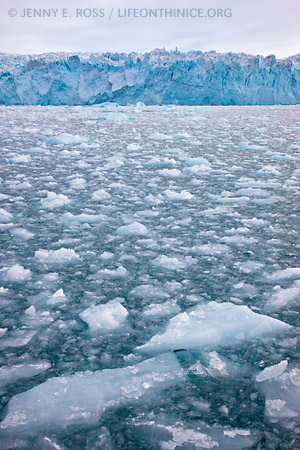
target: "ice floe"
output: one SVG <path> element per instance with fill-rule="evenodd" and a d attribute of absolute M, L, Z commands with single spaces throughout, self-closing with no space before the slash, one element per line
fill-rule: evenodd
<path fill-rule="evenodd" d="M 55 264 L 66 263 L 79 259 L 79 257 L 73 249 L 61 248 L 62 249 L 54 250 L 44 250 L 42 249 L 35 252 L 35 258 L 39 261 L 45 263 Z"/>
<path fill-rule="evenodd" d="M 128 315 L 128 311 L 126 309 L 118 299 L 109 301 L 105 304 L 93 305 L 86 310 L 79 314 L 80 318 L 87 323 L 91 331 L 104 332 L 112 331 L 120 327 L 125 322 Z"/>
<path fill-rule="evenodd" d="M 246 306 L 235 305 L 229 302 L 224 303 L 211 302 L 198 305 L 187 311 L 181 313 L 170 320 L 165 329 L 161 334 L 154 335 L 151 340 L 136 349 L 138 352 L 149 353 L 156 353 L 184 348 L 186 349 L 202 347 L 215 347 L 223 344 L 232 345 L 247 340 L 252 339 L 280 331 L 288 330 L 290 326 L 283 322 L 264 315 L 255 313 Z"/>

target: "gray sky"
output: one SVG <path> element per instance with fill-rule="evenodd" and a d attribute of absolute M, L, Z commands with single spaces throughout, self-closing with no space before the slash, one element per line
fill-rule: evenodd
<path fill-rule="evenodd" d="M 15 53 L 36 53 L 66 51 L 75 52 L 124 52 L 137 51 L 142 52 L 164 47 L 169 51 L 177 46 L 180 51 L 196 50 L 226 52 L 228 51 L 267 55 L 273 53 L 278 57 L 289 56 L 300 52 L 300 0 L 181 0 L 107 0 L 76 0 L 72 1 L 60 0 L 2 0 L 0 8 L 0 52 Z M 129 8 L 138 8 L 137 14 L 145 15 L 149 9 L 161 8 L 193 9 L 192 14 L 202 8 L 201 16 L 225 14 L 224 9 L 231 9 L 232 17 L 149 18 L 137 17 L 133 18 L 123 17 Z M 52 17 L 30 17 L 35 9 L 58 9 L 55 17 L 52 11 Z M 82 14 L 89 15 L 91 9 L 96 9 L 99 16 L 104 13 L 105 17 L 76 17 L 76 9 L 83 10 Z"/>

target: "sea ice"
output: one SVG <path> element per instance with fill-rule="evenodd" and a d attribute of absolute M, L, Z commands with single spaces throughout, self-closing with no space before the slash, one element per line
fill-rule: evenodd
<path fill-rule="evenodd" d="M 186 200 L 193 198 L 193 195 L 189 192 L 185 190 L 183 190 L 180 192 L 174 191 L 169 189 L 164 191 L 165 195 L 167 198 L 167 199 L 175 201 Z"/>
<path fill-rule="evenodd" d="M 274 273 L 265 276 L 265 280 L 269 282 L 278 282 L 287 280 L 300 279 L 300 267 L 292 267 L 294 268 L 289 268 L 281 270 L 275 271 Z"/>
<path fill-rule="evenodd" d="M 22 347 L 27 345 L 35 335 L 36 331 L 24 328 L 25 329 L 20 329 L 6 334 L 4 339 L 0 342 L 0 348 L 2 349 L 13 348 L 17 348 Z"/>
<path fill-rule="evenodd" d="M 223 427 L 219 425 L 207 425 L 202 421 L 198 421 L 194 427 L 192 422 L 186 424 L 181 420 L 162 414 L 151 418 L 143 416 L 132 419 L 129 424 L 131 433 L 133 433 L 140 445 L 139 448 L 152 448 L 166 450 L 175 450 L 179 449 L 192 450 L 212 449 L 217 450 L 239 450 L 249 448 L 257 441 L 257 435 L 255 431 L 246 429 L 236 428 L 232 428 L 227 426 Z"/>
<path fill-rule="evenodd" d="M 287 361 L 283 361 L 280 363 L 266 369 L 258 375 L 258 387 L 261 393 L 266 397 L 265 410 L 266 417 L 270 419 L 272 422 L 289 420 L 287 423 L 289 427 L 290 420 L 299 420 L 300 414 L 300 369 L 295 366 L 287 370 Z"/>
<path fill-rule="evenodd" d="M 41 262 L 46 263 L 67 263 L 74 260 L 79 259 L 79 257 L 73 249 L 62 248 L 58 250 L 39 250 L 35 252 L 35 258 Z"/>
<path fill-rule="evenodd" d="M 73 189 L 77 190 L 81 190 L 86 188 L 86 180 L 82 178 L 78 177 L 71 180 L 70 184 L 70 188 Z"/>
<path fill-rule="evenodd" d="M 117 229 L 116 233 L 120 235 L 137 236 L 141 236 L 149 234 L 148 233 L 148 231 L 146 227 L 142 224 L 138 222 L 134 222 L 128 225 L 122 226 Z"/>
<path fill-rule="evenodd" d="M 156 258 L 156 259 L 152 261 L 153 265 L 159 268 L 171 270 L 175 270 L 182 269 L 195 262 L 196 260 L 193 258 L 188 256 L 183 258 L 179 259 L 176 257 L 169 257 L 165 255 L 161 255 Z"/>
<path fill-rule="evenodd" d="M 60 289 L 54 293 L 51 297 L 46 300 L 46 304 L 49 305 L 55 305 L 61 303 L 65 303 L 67 300 L 67 298 L 64 293 L 63 289 Z"/>
<path fill-rule="evenodd" d="M 84 213 L 77 215 L 73 215 L 72 213 L 68 212 L 66 213 L 65 213 L 61 216 L 61 220 L 66 223 L 95 223 L 103 221 L 103 220 L 105 216 L 101 214 L 88 214 Z"/>
<path fill-rule="evenodd" d="M 28 155 L 16 155 L 9 159 L 9 161 L 12 163 L 23 164 L 27 163 L 31 161 L 31 157 Z"/>
<path fill-rule="evenodd" d="M 139 364 L 122 368 L 111 369 L 95 372 L 83 372 L 70 376 L 65 376 L 50 378 L 45 382 L 13 397 L 9 402 L 7 413 L 0 426 L 3 433 L 16 436 L 16 433 L 24 431 L 28 433 L 33 432 L 37 429 L 45 427 L 65 427 L 70 425 L 97 424 L 102 414 L 110 408 L 122 407 L 158 395 L 159 391 L 170 387 L 185 379 L 185 372 L 181 368 L 175 355 L 170 353 L 146 360 Z"/>
<path fill-rule="evenodd" d="M 123 278 L 127 276 L 127 271 L 123 266 L 119 266 L 116 270 L 111 270 L 107 269 L 99 270 L 96 274 L 97 277 L 105 279 L 116 279 Z"/>
<path fill-rule="evenodd" d="M 288 366 L 288 362 L 287 360 L 283 360 L 278 364 L 271 366 L 267 367 L 255 377 L 257 382 L 261 382 L 275 378 L 279 377 L 287 368 Z"/>
<path fill-rule="evenodd" d="M 8 283 L 22 282 L 27 280 L 31 278 L 31 273 L 30 269 L 26 269 L 22 266 L 17 264 L 11 267 L 3 267 L 0 271 L 0 278 L 3 282 Z"/>
<path fill-rule="evenodd" d="M 0 368 L 0 385 L 4 385 L 10 383 L 16 383 L 20 379 L 27 378 L 31 378 L 38 374 L 43 372 L 50 368 L 51 364 L 47 361 L 36 360 L 36 361 L 25 362 L 23 363 L 17 364 L 13 366 L 3 367 Z"/>
<path fill-rule="evenodd" d="M 107 193 L 104 189 L 100 189 L 100 190 L 94 192 L 92 196 L 92 200 L 97 201 L 101 201 L 109 199 L 111 197 L 109 193 Z"/>
<path fill-rule="evenodd" d="M 79 315 L 82 320 L 87 323 L 89 327 L 92 331 L 103 332 L 113 331 L 123 325 L 128 315 L 128 311 L 126 309 L 118 299 L 113 300 L 105 304 L 93 305 L 89 308 L 81 313 Z"/>
<path fill-rule="evenodd" d="M 290 328 L 288 324 L 268 316 L 255 313 L 246 306 L 235 305 L 229 302 L 222 303 L 210 302 L 207 304 L 200 304 L 187 311 L 181 313 L 170 320 L 162 334 L 154 335 L 151 340 L 136 349 L 138 352 L 147 353 L 156 353 L 184 348 L 188 349 L 202 347 L 215 347 L 222 344 L 227 345 L 235 344 L 245 340 L 252 339 L 268 334 L 286 330 Z"/>
<path fill-rule="evenodd" d="M 46 198 L 41 200 L 41 204 L 42 208 L 48 209 L 52 209 L 66 205 L 70 203 L 69 199 L 66 195 L 62 194 L 57 194 L 54 192 L 48 192 Z"/>
<path fill-rule="evenodd" d="M 66 144 L 70 145 L 75 144 L 79 144 L 85 141 L 86 139 L 81 137 L 77 135 L 73 135 L 68 133 L 64 133 L 50 138 L 47 138 L 45 142 L 48 144 L 56 145 L 57 144 Z"/>
<path fill-rule="evenodd" d="M 179 313 L 181 309 L 180 308 L 174 301 L 170 300 L 163 303 L 153 303 L 143 309 L 142 314 L 143 317 L 148 318 L 152 320 L 159 319 L 173 315 L 175 315 Z"/>
<path fill-rule="evenodd" d="M 13 215 L 4 209 L 2 208 L 0 208 L 0 223 L 8 223 L 12 221 Z"/>
<path fill-rule="evenodd" d="M 267 301 L 265 308 L 266 310 L 271 311 L 280 309 L 297 299 L 300 298 L 300 280 L 298 280 L 293 283 L 293 285 L 285 289 L 281 288 L 279 286 L 275 286 L 274 290 L 271 293 Z"/>
<path fill-rule="evenodd" d="M 33 238 L 34 236 L 34 234 L 21 227 L 16 227 L 18 228 L 10 228 L 9 231 L 10 233 L 14 238 L 26 241 Z"/>

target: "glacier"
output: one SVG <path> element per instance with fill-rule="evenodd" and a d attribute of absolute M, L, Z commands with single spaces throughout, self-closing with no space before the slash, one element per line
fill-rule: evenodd
<path fill-rule="evenodd" d="M 267 56 L 227 53 L 193 51 L 185 52 L 168 52 L 160 49 L 156 49 L 147 53 L 54 53 L 35 55 L 26 55 L 0 54 L 0 104 L 9 105 L 88 105 L 101 104 L 113 106 L 135 104 L 140 108 L 143 104 L 150 105 L 174 104 L 181 105 L 253 105 L 296 104 L 300 103 L 300 54 L 277 60 L 274 54 Z M 129 120 L 126 115 L 108 112 L 106 120 Z M 67 142 L 69 136 L 64 133 L 58 139 L 49 137 L 49 143 Z M 80 137 L 75 136 L 76 143 Z M 152 139 L 157 139 L 154 134 Z"/>

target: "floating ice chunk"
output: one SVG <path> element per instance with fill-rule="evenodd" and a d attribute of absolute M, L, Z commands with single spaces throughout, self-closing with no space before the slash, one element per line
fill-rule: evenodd
<path fill-rule="evenodd" d="M 246 261 L 248 262 L 241 263 L 237 263 L 236 265 L 239 269 L 241 272 L 249 274 L 257 271 L 264 267 L 264 264 L 256 261 Z"/>
<path fill-rule="evenodd" d="M 82 178 L 79 177 L 79 178 L 72 179 L 70 183 L 70 188 L 73 189 L 78 190 L 85 189 L 86 187 L 86 180 Z"/>
<path fill-rule="evenodd" d="M 36 309 L 32 304 L 30 307 L 25 310 L 25 314 L 31 317 L 35 317 L 36 313 Z"/>
<path fill-rule="evenodd" d="M 69 199 L 66 195 L 62 194 L 57 194 L 54 192 L 48 192 L 47 194 L 47 198 L 41 200 L 41 204 L 42 208 L 48 209 L 52 209 L 66 205 L 70 203 Z"/>
<path fill-rule="evenodd" d="M 119 107 L 119 104 L 116 102 L 102 102 L 102 103 L 94 105 L 92 106 L 96 107 L 100 107 L 103 108 L 110 107 L 114 108 L 115 107 Z"/>
<path fill-rule="evenodd" d="M 103 166 L 103 170 L 107 170 L 116 169 L 124 165 L 124 163 L 122 159 L 116 157 L 112 157 L 110 158 L 109 158 L 108 162 Z"/>
<path fill-rule="evenodd" d="M 217 200 L 218 203 L 229 204 L 242 204 L 246 203 L 250 201 L 250 198 L 246 196 L 236 197 L 231 197 L 227 196 L 229 197 L 219 197 Z"/>
<path fill-rule="evenodd" d="M 10 383 L 14 383 L 21 379 L 31 378 L 38 374 L 39 374 L 49 369 L 52 365 L 47 361 L 36 360 L 38 361 L 33 361 L 29 363 L 18 364 L 13 366 L 0 368 L 0 385 L 4 385 Z"/>
<path fill-rule="evenodd" d="M 11 267 L 5 267 L 1 269 L 0 270 L 0 278 L 3 282 L 8 283 L 22 282 L 27 280 L 31 278 L 31 273 L 30 269 L 25 269 L 23 266 L 19 265 L 15 265 Z"/>
<path fill-rule="evenodd" d="M 177 177 L 181 175 L 181 171 L 177 169 L 161 169 L 163 170 L 158 170 L 158 174 L 165 177 L 171 177 L 169 178 L 176 177 Z"/>
<path fill-rule="evenodd" d="M 236 193 L 235 191 L 235 195 L 239 195 L 249 197 L 268 197 L 269 195 L 269 193 L 262 189 L 256 188 L 241 188 L 243 189 L 239 189 Z"/>
<path fill-rule="evenodd" d="M 231 253 L 231 251 L 230 247 L 224 244 L 203 244 L 205 245 L 195 246 L 191 248 L 192 252 L 194 253 L 206 255 L 222 255 Z"/>
<path fill-rule="evenodd" d="M 179 449 L 194 450 L 211 449 L 218 450 L 239 450 L 251 447 L 258 440 L 255 432 L 245 429 L 225 427 L 221 427 L 217 425 L 208 425 L 198 420 L 197 426 L 193 427 L 191 422 L 187 425 L 175 418 L 169 417 L 165 415 L 156 416 L 154 420 L 149 419 L 146 415 L 133 419 L 129 424 L 131 433 L 132 433 L 140 448 L 155 448 L 165 450 L 175 450 Z"/>
<path fill-rule="evenodd" d="M 109 199 L 111 197 L 109 193 L 107 193 L 104 189 L 100 189 L 100 190 L 94 192 L 92 196 L 92 200 L 97 201 L 101 201 Z"/>
<path fill-rule="evenodd" d="M 206 165 L 210 165 L 210 164 L 205 158 L 201 157 L 196 157 L 198 158 L 190 158 L 186 159 L 185 164 L 188 166 L 197 166 Z"/>
<path fill-rule="evenodd" d="M 85 141 L 86 139 L 81 137 L 77 135 L 67 134 L 69 133 L 64 133 L 50 138 L 48 138 L 44 141 L 48 144 L 56 145 L 57 144 L 66 144 L 70 145 L 75 144 L 79 144 Z"/>
<path fill-rule="evenodd" d="M 140 149 L 140 146 L 138 144 L 130 143 L 132 144 L 128 144 L 126 148 L 127 148 L 127 150 L 131 151 L 135 151 Z"/>
<path fill-rule="evenodd" d="M 271 311 L 280 309 L 300 297 L 300 280 L 298 280 L 290 287 L 286 289 L 283 289 L 278 286 L 278 288 L 274 288 L 274 290 L 271 294 L 266 304 L 266 310 Z"/>
<path fill-rule="evenodd" d="M 201 165 L 197 165 L 189 166 L 184 169 L 184 173 L 193 174 L 204 173 L 204 174 L 212 171 L 212 169 L 210 165 L 203 164 Z"/>
<path fill-rule="evenodd" d="M 293 418 L 300 417 L 300 370 L 297 366 L 288 371 L 287 370 L 287 361 L 283 361 L 279 364 L 269 368 L 271 370 L 266 373 L 264 370 L 260 375 L 265 379 L 259 381 L 259 389 L 266 399 L 265 415 L 273 421 L 281 421 Z"/>
<path fill-rule="evenodd" d="M 275 271 L 273 274 L 267 275 L 266 276 L 266 281 L 273 282 L 277 282 L 287 280 L 300 279 L 300 267 L 298 268 L 289 268 L 282 270 Z"/>
<path fill-rule="evenodd" d="M 176 257 L 169 257 L 165 255 L 160 255 L 152 262 L 154 266 L 164 269 L 173 270 L 183 269 L 184 268 L 191 264 L 193 264 L 196 260 L 193 258 L 188 256 L 183 258 L 179 259 Z"/>
<path fill-rule="evenodd" d="M 177 302 L 169 300 L 163 303 L 153 303 L 148 306 L 142 311 L 142 315 L 146 318 L 155 319 L 161 319 L 161 318 L 177 314 L 181 311 L 180 307 L 175 303 Z"/>
<path fill-rule="evenodd" d="M 105 304 L 97 305 L 93 305 L 89 308 L 81 313 L 79 315 L 82 320 L 87 323 L 89 327 L 92 331 L 103 332 L 113 331 L 123 325 L 129 313 L 119 300 L 112 300 Z"/>
<path fill-rule="evenodd" d="M 97 215 L 83 213 L 78 215 L 73 215 L 72 213 L 68 212 L 66 213 L 65 213 L 61 216 L 61 220 L 65 223 L 94 223 L 101 222 L 104 218 L 105 216 L 101 214 Z"/>
<path fill-rule="evenodd" d="M 240 234 L 236 234 L 232 236 L 226 236 L 220 239 L 220 241 L 225 243 L 226 244 L 240 246 L 246 245 L 250 245 L 256 243 L 257 241 L 255 238 L 251 237 L 247 237 Z"/>
<path fill-rule="evenodd" d="M 102 260 L 106 260 L 113 259 L 114 258 L 114 254 L 110 252 L 103 252 L 100 256 L 100 257 Z"/>
<path fill-rule="evenodd" d="M 28 344 L 37 332 L 32 330 L 26 329 L 21 329 L 12 332 L 8 334 L 8 336 L 3 339 L 0 344 L 0 348 L 4 349 L 12 347 L 13 348 L 17 348 L 22 347 Z"/>
<path fill-rule="evenodd" d="M 124 113 L 118 113 L 110 112 L 105 115 L 106 120 L 119 121 L 125 121 L 129 120 L 129 117 Z"/>
<path fill-rule="evenodd" d="M 71 261 L 79 259 L 79 257 L 73 249 L 62 248 L 58 250 L 39 250 L 35 252 L 35 258 L 41 262 L 46 263 L 67 263 Z"/>
<path fill-rule="evenodd" d="M 258 219 L 254 217 L 250 219 L 242 219 L 243 224 L 246 226 L 253 226 L 258 227 L 262 226 L 263 227 L 269 224 L 268 223 L 268 222 L 263 219 Z"/>
<path fill-rule="evenodd" d="M 136 287 L 130 291 L 129 296 L 145 301 L 151 301 L 155 300 L 157 301 L 161 300 L 162 301 L 168 299 L 170 296 L 165 290 L 157 286 L 149 285 L 141 285 Z"/>
<path fill-rule="evenodd" d="M 163 198 L 161 195 L 155 196 L 153 194 L 149 194 L 149 195 L 145 197 L 145 200 L 148 204 L 153 205 L 157 205 L 161 203 Z"/>
<path fill-rule="evenodd" d="M 9 231 L 11 235 L 17 239 L 19 239 L 25 241 L 26 241 L 33 238 L 34 236 L 34 234 L 30 232 L 23 228 L 18 227 L 16 228 L 10 228 Z"/>
<path fill-rule="evenodd" d="M 275 167 L 269 165 L 262 167 L 257 173 L 258 175 L 265 176 L 276 176 L 280 175 L 280 173 Z"/>
<path fill-rule="evenodd" d="M 235 184 L 238 186 L 248 188 L 256 188 L 263 189 L 265 188 L 270 189 L 274 189 L 280 187 L 280 184 L 273 181 L 268 181 L 256 180 L 252 178 L 242 178 Z"/>
<path fill-rule="evenodd" d="M 17 155 L 13 157 L 8 160 L 12 163 L 23 164 L 27 163 L 31 161 L 31 159 L 30 155 Z"/>
<path fill-rule="evenodd" d="M 4 336 L 7 332 L 8 329 L 6 328 L 0 328 L 0 338 Z"/>
<path fill-rule="evenodd" d="M 155 166 L 173 166 L 177 164 L 176 160 L 173 158 L 165 157 L 161 158 L 157 157 L 153 157 L 153 158 L 149 160 L 147 164 Z"/>
<path fill-rule="evenodd" d="M 134 222 L 128 225 L 122 226 L 117 229 L 116 233 L 120 235 L 137 236 L 147 235 L 148 233 L 148 231 L 146 227 L 142 224 L 138 222 Z"/>
<path fill-rule="evenodd" d="M 287 368 L 288 367 L 288 363 L 287 359 L 280 362 L 280 363 L 266 368 L 256 376 L 256 380 L 257 382 L 261 382 L 275 378 L 279 377 Z"/>
<path fill-rule="evenodd" d="M 13 397 L 9 402 L 6 416 L 0 425 L 3 433 L 12 435 L 24 431 L 29 432 L 39 428 L 62 427 L 73 425 L 86 424 L 90 425 L 98 423 L 101 416 L 109 408 L 119 408 L 149 398 L 157 396 L 160 390 L 167 389 L 185 379 L 185 372 L 181 368 L 174 354 L 165 354 L 133 366 L 116 369 L 105 370 L 96 372 L 82 372 L 69 377 L 65 376 L 50 378 L 45 382 Z"/>
<path fill-rule="evenodd" d="M 183 190 L 181 192 L 177 192 L 169 189 L 164 191 L 165 195 L 167 198 L 167 199 L 176 201 L 181 200 L 188 200 L 194 197 L 193 196 L 189 191 Z"/>
<path fill-rule="evenodd" d="M 157 132 L 148 136 L 148 139 L 153 140 L 163 141 L 166 140 L 172 140 L 173 138 L 172 136 L 163 134 Z"/>
<path fill-rule="evenodd" d="M 247 143 L 249 142 L 240 142 L 239 146 L 238 144 L 238 149 L 241 150 L 258 151 L 264 151 L 268 150 L 268 148 L 263 146 L 252 144 Z"/>
<path fill-rule="evenodd" d="M 96 275 L 101 278 L 108 279 L 116 279 L 123 278 L 127 276 L 127 271 L 123 266 L 119 266 L 116 270 L 112 270 L 106 269 L 98 271 Z"/>
<path fill-rule="evenodd" d="M 12 221 L 13 215 L 5 210 L 6 209 L 0 208 L 0 223 L 8 223 Z"/>
<path fill-rule="evenodd" d="M 47 305 L 55 305 L 61 303 L 65 303 L 67 300 L 67 298 L 64 293 L 63 289 L 60 289 L 54 293 L 46 302 Z"/>
<path fill-rule="evenodd" d="M 208 304 L 195 306 L 191 309 L 176 316 L 171 319 L 166 327 L 165 331 L 160 334 L 153 336 L 151 340 L 136 349 L 137 351 L 145 353 L 156 353 L 184 348 L 215 347 L 222 344 L 227 345 L 234 344 L 268 334 L 289 329 L 290 325 L 273 318 L 255 313 L 246 306 L 235 305 L 231 303 L 225 303 L 209 302 Z"/>

